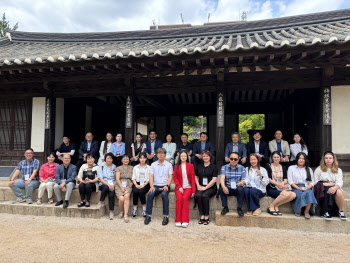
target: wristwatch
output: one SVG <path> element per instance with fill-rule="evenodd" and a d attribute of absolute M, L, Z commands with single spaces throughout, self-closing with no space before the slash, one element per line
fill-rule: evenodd
<path fill-rule="evenodd" d="M 171 186 L 167 185 L 165 185 L 169 188 Z"/>

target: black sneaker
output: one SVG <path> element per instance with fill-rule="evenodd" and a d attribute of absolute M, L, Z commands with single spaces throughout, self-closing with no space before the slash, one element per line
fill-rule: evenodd
<path fill-rule="evenodd" d="M 151 216 L 147 215 L 146 216 L 146 217 L 144 221 L 144 224 L 147 225 L 151 222 Z"/>
<path fill-rule="evenodd" d="M 333 219 L 329 214 L 327 211 L 323 216 L 320 216 L 326 220 L 333 220 Z"/>
<path fill-rule="evenodd" d="M 222 209 L 221 214 L 222 215 L 224 215 L 229 212 L 229 210 L 227 206 L 226 206 Z"/>
<path fill-rule="evenodd" d="M 58 206 L 63 204 L 63 200 L 56 202 L 55 206 Z"/>
<path fill-rule="evenodd" d="M 244 216 L 244 214 L 241 208 L 237 208 L 237 212 L 239 216 Z"/>
<path fill-rule="evenodd" d="M 346 218 L 344 211 L 340 211 L 339 214 L 339 218 L 342 220 L 347 220 L 347 216 Z"/>
<path fill-rule="evenodd" d="M 169 221 L 169 220 L 168 216 L 164 216 L 162 223 L 162 225 L 167 225 Z"/>
<path fill-rule="evenodd" d="M 64 208 L 68 208 L 69 204 L 69 202 L 67 201 L 65 201 L 63 207 Z"/>

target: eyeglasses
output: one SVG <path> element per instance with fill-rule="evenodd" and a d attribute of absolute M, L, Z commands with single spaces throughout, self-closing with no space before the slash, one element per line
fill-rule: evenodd
<path fill-rule="evenodd" d="M 236 158 L 230 158 L 231 161 L 238 161 L 240 159 Z"/>

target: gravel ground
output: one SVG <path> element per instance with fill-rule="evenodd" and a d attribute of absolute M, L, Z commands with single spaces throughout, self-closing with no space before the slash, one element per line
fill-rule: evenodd
<path fill-rule="evenodd" d="M 0 262 L 181 262 L 212 262 L 216 260 L 222 262 L 338 262 L 349 262 L 350 254 L 350 235 L 340 234 L 316 233 L 304 233 L 296 231 L 235 227 L 218 227 L 212 223 L 208 226 L 197 225 L 193 220 L 187 229 L 175 228 L 173 218 L 168 226 L 161 226 L 161 218 L 154 218 L 148 227 L 144 225 L 142 218 L 133 219 L 127 224 L 117 219 L 111 221 L 106 218 L 98 219 L 67 218 L 51 217 L 38 217 L 4 214 L 0 214 Z"/>

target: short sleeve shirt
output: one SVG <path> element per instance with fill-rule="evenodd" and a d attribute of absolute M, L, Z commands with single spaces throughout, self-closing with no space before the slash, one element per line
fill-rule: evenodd
<path fill-rule="evenodd" d="M 203 178 L 206 177 L 207 177 L 208 181 L 208 184 L 212 179 L 213 177 L 217 177 L 218 175 L 218 170 L 216 166 L 217 165 L 211 164 L 206 167 L 205 167 L 203 163 L 202 163 L 198 165 L 196 172 L 196 176 L 198 176 L 199 183 L 201 186 L 205 186 L 203 184 Z M 217 187 L 217 185 L 215 184 L 210 188 L 216 189 Z"/>
<path fill-rule="evenodd" d="M 158 186 L 163 186 L 167 185 L 168 179 L 169 179 L 169 175 L 173 174 L 173 168 L 170 162 L 166 161 L 165 161 L 161 164 L 159 164 L 159 161 L 155 161 L 157 162 L 153 162 L 150 169 L 150 174 L 153 174 L 153 185 Z"/>
<path fill-rule="evenodd" d="M 18 164 L 17 169 L 18 170 L 22 172 L 22 180 L 25 180 L 25 175 L 27 175 L 31 176 L 34 170 L 38 170 L 39 168 L 39 162 L 38 160 L 33 158 L 28 164 L 26 160 L 23 160 Z M 34 180 L 39 180 L 39 171 L 33 179 Z"/>

